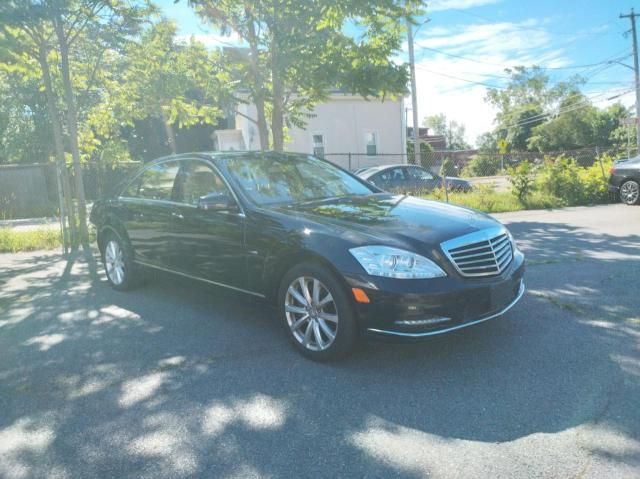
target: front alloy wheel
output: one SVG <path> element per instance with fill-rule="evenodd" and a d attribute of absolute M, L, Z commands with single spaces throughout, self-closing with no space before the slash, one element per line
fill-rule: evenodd
<path fill-rule="evenodd" d="M 304 347 L 312 351 L 322 351 L 328 349 L 335 340 L 339 323 L 339 318 L 336 306 L 331 294 L 325 285 L 319 280 L 312 277 L 305 276 L 294 279 L 288 288 L 285 300 L 285 312 L 287 323 L 294 338 Z"/>
<path fill-rule="evenodd" d="M 358 337 L 358 329 L 351 299 L 345 284 L 337 275 L 324 265 L 312 262 L 297 265 L 287 272 L 281 280 L 278 296 L 278 302 L 283 325 L 293 345 L 304 355 L 312 360 L 323 361 L 340 358 L 351 352 Z"/>
<path fill-rule="evenodd" d="M 620 198 L 622 202 L 628 205 L 633 205 L 638 203 L 640 199 L 640 186 L 638 182 L 632 180 L 628 180 L 621 185 L 620 190 Z"/>

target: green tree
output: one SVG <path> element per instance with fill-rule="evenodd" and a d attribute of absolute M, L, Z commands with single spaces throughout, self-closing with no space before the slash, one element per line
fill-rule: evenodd
<path fill-rule="evenodd" d="M 79 145 L 79 100 L 78 83 L 73 66 L 73 59 L 79 44 L 89 42 L 93 45 L 103 47 L 92 50 L 100 52 L 97 57 L 87 58 L 77 64 L 88 66 L 96 72 L 99 68 L 104 51 L 112 49 L 134 34 L 147 11 L 145 6 L 132 5 L 126 0 L 8 0 L 0 5 L 0 26 L 3 55 L 11 56 L 11 63 L 27 72 L 37 69 L 46 97 L 59 170 L 64 171 L 65 143 L 63 137 L 65 125 L 74 169 L 75 188 L 78 205 L 79 240 L 85 244 L 88 240 L 86 206 Z M 68 203 L 71 230 L 76 222 L 72 204 Z M 70 197 L 68 185 L 63 185 L 66 196 Z M 93 75 L 86 80 L 91 84 Z"/>
<path fill-rule="evenodd" d="M 549 77 L 544 70 L 538 67 L 527 68 L 519 66 L 505 71 L 511 77 L 507 87 L 499 89 L 495 88 L 487 90 L 486 101 L 497 110 L 495 121 L 498 137 L 507 139 L 510 149 L 517 151 L 524 151 L 532 147 L 528 142 L 535 128 L 545 122 L 546 114 L 557 110 L 558 105 L 571 101 L 571 98 L 580 96 L 578 87 L 584 81 L 578 77 L 552 85 Z"/>
<path fill-rule="evenodd" d="M 116 128 L 123 123 L 134 126 L 134 121 L 149 118 L 158 118 L 164 126 L 168 146 L 172 152 L 176 153 L 176 142 L 175 125 L 182 128 L 198 124 L 213 124 L 223 113 L 221 106 L 225 101 L 229 101 L 227 88 L 230 83 L 229 78 L 220 68 L 220 54 L 216 51 L 209 52 L 203 44 L 192 40 L 185 44 L 176 43 L 176 26 L 173 22 L 163 21 L 146 30 L 139 41 L 130 43 L 123 58 L 122 77 L 114 84 L 113 105 L 105 104 L 102 111 L 95 113 L 105 116 L 99 122 L 109 121 L 108 114 L 114 112 L 111 120 Z"/>
<path fill-rule="evenodd" d="M 587 98 L 580 94 L 575 94 L 560 103 L 560 112 L 557 116 L 534 128 L 528 141 L 529 149 L 542 152 L 563 151 L 596 146 L 609 147 L 615 139 L 614 131 L 618 128 L 621 119 L 628 115 L 626 109 L 620 105 L 613 105 L 604 109 L 599 109 L 592 105 Z"/>
<path fill-rule="evenodd" d="M 22 74 L 12 71 L 11 66 L 4 63 L 0 60 L 0 163 L 31 163 L 45 161 L 55 153 L 52 149 L 53 140 L 49 126 L 49 119 L 45 95 L 40 89 L 38 78 L 25 78 Z"/>
<path fill-rule="evenodd" d="M 331 87 L 367 97 L 383 98 L 388 95 L 402 94 L 406 91 L 407 67 L 394 62 L 391 58 L 401 50 L 405 17 L 416 12 L 422 1 L 379 0 L 371 2 L 351 0 L 341 2 L 309 0 L 187 0 L 202 17 L 224 31 L 235 31 L 249 47 L 249 54 L 245 66 L 238 69 L 249 99 L 256 106 L 257 114 L 255 119 L 262 149 L 267 148 L 269 125 L 274 149 L 281 152 L 284 146 L 284 130 L 287 125 L 304 126 L 306 117 L 316 104 L 326 99 Z M 347 27 L 357 35 L 346 34 Z"/>
<path fill-rule="evenodd" d="M 434 166 L 434 160 L 433 149 L 431 145 L 424 142 L 420 142 L 420 162 L 421 166 L 425 168 L 430 169 Z M 413 142 L 407 142 L 407 157 L 410 163 L 414 163 L 413 162 L 415 158 L 414 151 L 414 146 Z"/>
<path fill-rule="evenodd" d="M 425 117 L 423 121 L 423 125 L 429 128 L 435 135 L 442 135 L 446 138 L 447 144 L 447 148 L 451 150 L 462 150 L 469 149 L 470 145 L 465 141 L 466 128 L 463 124 L 452 120 L 448 120 L 444 113 L 440 113 L 435 115 Z"/>

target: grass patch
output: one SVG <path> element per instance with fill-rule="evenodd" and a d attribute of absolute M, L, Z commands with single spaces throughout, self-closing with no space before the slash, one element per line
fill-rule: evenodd
<path fill-rule="evenodd" d="M 42 228 L 26 230 L 16 230 L 9 228 L 0 228 L 0 253 L 10 253 L 41 250 L 48 250 L 55 249 L 61 246 L 61 240 L 59 230 L 55 228 Z"/>
<path fill-rule="evenodd" d="M 533 191 L 528 198 L 526 204 L 520 203 L 514 194 L 510 191 L 495 191 L 492 187 L 481 186 L 468 193 L 460 192 L 449 192 L 449 203 L 470 208 L 488 213 L 495 213 L 517 211 L 528 209 L 542 209 L 555 208 L 565 206 L 561 200 L 553 196 L 548 195 L 538 191 Z M 444 190 L 435 190 L 427 194 L 421 195 L 422 198 L 442 201 L 446 200 Z"/>

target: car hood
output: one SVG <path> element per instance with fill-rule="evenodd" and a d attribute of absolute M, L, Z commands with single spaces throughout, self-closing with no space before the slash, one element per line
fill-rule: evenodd
<path fill-rule="evenodd" d="M 468 181 L 457 177 L 446 177 L 447 182 L 453 183 L 468 184 Z"/>
<path fill-rule="evenodd" d="M 328 227 L 355 244 L 369 244 L 379 242 L 401 246 L 410 246 L 418 250 L 433 249 L 442 242 L 462 235 L 500 225 L 497 221 L 482 213 L 440 202 L 425 200 L 409 196 L 383 193 L 365 196 L 344 197 L 288 206 L 281 209 L 286 209 L 289 215 L 293 214 L 304 220 Z"/>

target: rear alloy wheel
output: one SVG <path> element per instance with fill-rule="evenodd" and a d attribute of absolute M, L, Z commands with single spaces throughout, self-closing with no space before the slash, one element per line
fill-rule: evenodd
<path fill-rule="evenodd" d="M 121 285 L 125 279 L 124 262 L 124 255 L 119 243 L 115 240 L 110 240 L 107 244 L 105 250 L 105 267 L 107 275 L 111 282 L 115 285 Z"/>
<path fill-rule="evenodd" d="M 628 180 L 623 183 L 620 188 L 620 198 L 623 203 L 630 205 L 638 204 L 640 199 L 640 184 L 633 180 Z"/>
<path fill-rule="evenodd" d="M 335 279 L 334 275 L 321 266 L 313 264 L 305 264 L 293 268 L 284 278 L 280 289 L 279 300 L 285 327 L 292 342 L 304 355 L 314 360 L 330 360 L 346 355 L 351 351 L 357 336 L 356 322 L 341 283 Z"/>

